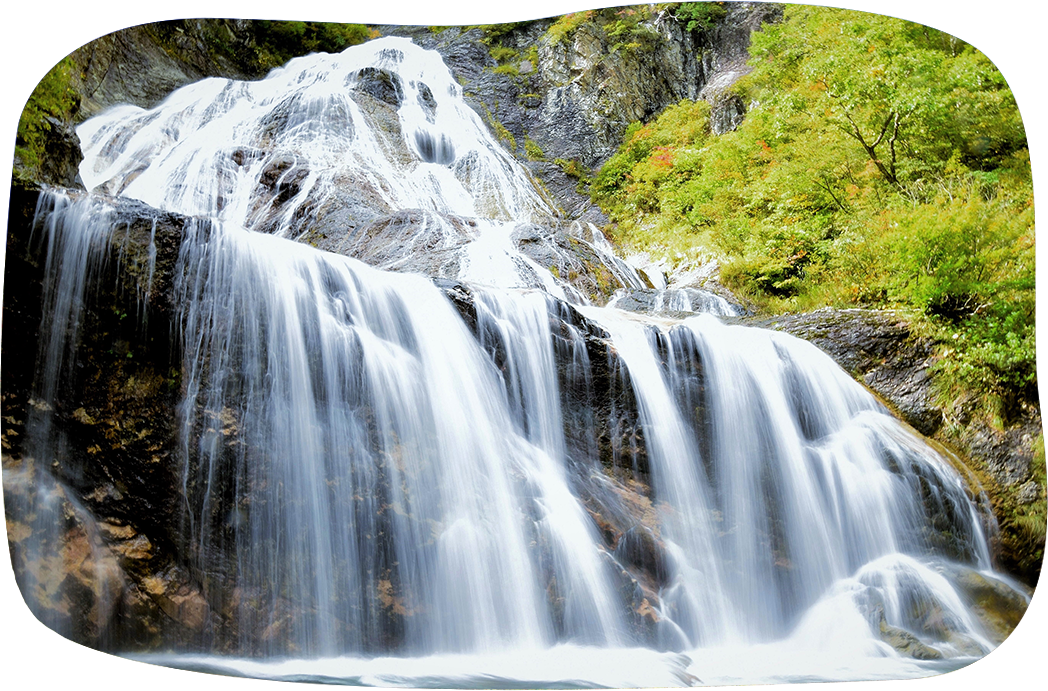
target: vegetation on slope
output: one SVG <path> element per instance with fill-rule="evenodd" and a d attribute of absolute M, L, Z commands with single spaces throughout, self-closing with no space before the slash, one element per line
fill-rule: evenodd
<path fill-rule="evenodd" d="M 977 413 L 1000 427 L 1023 401 L 1037 401 L 1034 344 L 1034 214 L 1029 154 L 1022 122 L 1012 93 L 994 65 L 973 47 L 933 29 L 884 16 L 809 6 L 788 6 L 783 21 L 752 35 L 752 73 L 734 87 L 751 109 L 736 131 L 713 137 L 709 130 L 709 106 L 683 101 L 647 125 L 632 125 L 619 152 L 607 162 L 591 185 L 591 195 L 615 223 L 618 241 L 677 260 L 714 256 L 722 263 L 722 280 L 769 312 L 802 311 L 824 306 L 892 307 L 907 310 L 941 343 L 939 368 L 943 399 L 975 398 Z"/>
<path fill-rule="evenodd" d="M 18 124 L 15 151 L 16 164 L 14 170 L 14 179 L 39 178 L 41 167 L 45 162 L 49 139 L 57 134 L 63 123 L 70 121 L 79 103 L 79 98 L 71 83 L 72 59 L 67 56 L 50 70 L 38 84 L 28 100 Z"/>
<path fill-rule="evenodd" d="M 282 65 L 294 57 L 316 52 L 338 53 L 350 46 L 359 44 L 377 36 L 373 30 L 362 24 L 288 21 L 258 21 L 254 25 L 259 64 L 270 68 Z"/>

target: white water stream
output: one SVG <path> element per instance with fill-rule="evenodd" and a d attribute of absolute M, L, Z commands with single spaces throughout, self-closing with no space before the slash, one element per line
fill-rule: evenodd
<path fill-rule="evenodd" d="M 394 685 L 477 684 L 496 678 L 521 684 L 642 685 L 921 676 L 964 665 L 994 647 L 947 574 L 953 561 L 995 580 L 978 516 L 956 472 L 815 347 L 782 334 L 721 324 L 712 315 L 676 321 L 643 319 L 608 308 L 579 307 L 584 316 L 604 328 L 629 377 L 643 432 L 652 496 L 667 572 L 653 604 L 654 637 L 638 633 L 622 574 L 579 492 L 584 480 L 605 474 L 598 458 L 573 458 L 568 454 L 552 322 L 570 293 L 546 270 L 515 250 L 509 235 L 515 222 L 546 222 L 554 216 L 522 168 L 494 140 L 439 57 L 402 39 L 386 38 L 333 55 L 300 57 L 257 83 L 211 79 L 180 89 L 155 109 L 115 108 L 79 127 L 86 157 L 80 171 L 87 187 L 207 220 L 188 225 L 178 269 L 183 351 L 182 456 L 194 569 L 207 575 L 210 605 L 236 619 L 235 633 L 214 642 L 262 657 L 157 656 L 155 662 L 262 676 Z M 384 214 L 411 208 L 475 219 L 458 278 L 474 287 L 476 337 L 441 291 L 425 276 L 387 272 L 298 243 L 312 217 L 350 189 Z M 90 261 L 75 256 L 56 267 L 54 319 L 69 323 Z M 907 630 L 948 659 L 929 663 L 904 657 L 883 640 L 884 627 Z M 397 103 L 378 107 L 352 93 L 376 69 Z M 43 387 L 67 365 L 62 338 L 52 337 Z M 51 229 L 52 239 L 86 232 L 96 220 Z M 611 269 L 638 284 L 636 272 L 615 257 Z M 281 197 L 280 179 L 296 180 Z"/>

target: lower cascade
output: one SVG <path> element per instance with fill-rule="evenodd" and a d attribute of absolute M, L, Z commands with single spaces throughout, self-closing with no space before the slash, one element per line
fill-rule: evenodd
<path fill-rule="evenodd" d="M 31 239 L 43 253 L 42 324 L 22 468 L 4 474 L 8 510 L 33 525 L 18 551 L 27 564 L 68 538 L 71 520 L 91 547 L 94 622 L 104 649 L 174 666 L 275 678 L 399 685 L 460 685 L 497 677 L 531 685 L 659 686 L 801 679 L 860 679 L 922 676 L 956 668 L 985 655 L 1004 639 L 978 592 L 1024 607 L 1030 596 L 993 567 L 988 540 L 994 525 L 958 468 L 890 413 L 818 348 L 788 335 L 729 323 L 733 308 L 724 298 L 667 291 L 657 299 L 676 316 L 648 316 L 592 305 L 582 291 L 523 251 L 522 235 L 557 221 L 524 169 L 493 140 L 437 54 L 389 37 L 331 55 L 300 57 L 257 83 L 213 79 L 179 89 L 153 110 L 119 107 L 81 125 L 87 194 L 43 193 Z M 169 460 L 178 524 L 163 527 L 182 578 L 176 598 L 153 575 L 138 579 L 191 634 L 144 649 L 119 627 L 123 582 L 103 543 L 114 527 L 96 523 L 72 486 L 90 454 L 60 421 L 90 415 L 67 400 L 93 294 L 109 287 L 113 270 L 134 278 L 139 330 L 167 319 L 177 381 L 170 421 L 177 447 Z M 346 235 L 347 256 L 308 245 L 311 223 L 342 218 L 363 203 L 381 218 Z M 575 227 L 573 237 L 627 290 L 644 284 L 595 229 Z M 183 218 L 174 261 L 162 266 L 157 216 Z M 394 102 L 378 102 L 364 88 L 377 72 L 397 88 Z M 128 207 L 155 216 L 135 253 Z M 74 638 L 78 633 L 42 612 L 44 623 Z"/>

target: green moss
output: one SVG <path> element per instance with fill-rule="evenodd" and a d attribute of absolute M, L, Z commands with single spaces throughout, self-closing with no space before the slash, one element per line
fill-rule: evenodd
<path fill-rule="evenodd" d="M 587 194 L 592 179 L 588 170 L 576 159 L 567 159 L 557 158 L 553 162 L 560 167 L 567 176 L 577 181 L 576 189 L 581 194 Z"/>
<path fill-rule="evenodd" d="M 524 147 L 525 153 L 528 159 L 534 161 L 542 161 L 546 160 L 545 154 L 538 144 L 528 137 L 525 138 Z"/>
<path fill-rule="evenodd" d="M 1039 495 L 1032 503 L 1019 503 L 1019 492 L 1025 483 L 1004 487 L 998 485 L 988 476 L 985 468 L 975 468 L 976 473 L 992 498 L 994 513 L 998 520 L 1000 545 L 1007 567 L 1023 574 L 1037 574 L 1043 561 L 1048 515 L 1045 491 L 1046 486 L 1044 442 L 1042 434 L 1032 442 L 1033 455 L 1030 479 L 1037 484 Z"/>
<path fill-rule="evenodd" d="M 37 176 L 46 154 L 48 136 L 53 132 L 55 125 L 53 121 L 69 122 L 79 105 L 79 100 L 72 83 L 74 68 L 71 57 L 66 57 L 51 69 L 38 84 L 28 100 L 18 124 L 15 153 L 30 176 Z"/>
<path fill-rule="evenodd" d="M 658 38 L 658 32 L 645 23 L 653 17 L 656 11 L 654 6 L 633 6 L 595 10 L 567 14 L 560 17 L 548 28 L 546 34 L 550 42 L 555 45 L 571 39 L 575 32 L 583 25 L 589 23 L 601 28 L 612 42 L 611 52 L 622 50 L 635 50 L 645 47 L 650 47 Z"/>
<path fill-rule="evenodd" d="M 519 65 L 515 63 L 506 63 L 508 64 L 499 65 L 492 69 L 495 74 L 501 74 L 515 77 L 520 76 Z"/>
<path fill-rule="evenodd" d="M 725 18 L 727 14 L 727 7 L 725 2 L 684 2 L 682 3 L 663 3 L 656 7 L 668 12 L 688 31 L 707 31 Z"/>
<path fill-rule="evenodd" d="M 571 13 L 561 16 L 547 29 L 546 34 L 554 45 L 569 39 L 582 24 L 594 18 L 596 12 L 591 10 L 589 11 Z"/>
<path fill-rule="evenodd" d="M 516 49 L 498 44 L 493 46 L 489 47 L 489 52 L 496 61 L 500 63 L 515 59 L 520 54 Z"/>
<path fill-rule="evenodd" d="M 482 105 L 485 117 L 489 124 L 493 133 L 499 141 L 503 142 L 511 151 L 515 152 L 517 148 L 517 144 L 515 139 L 512 134 L 502 123 L 497 120 L 487 107 Z"/>

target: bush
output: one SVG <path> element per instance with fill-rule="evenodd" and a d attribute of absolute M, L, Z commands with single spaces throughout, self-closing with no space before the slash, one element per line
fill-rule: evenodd
<path fill-rule="evenodd" d="M 287 21 L 273 21 L 263 20 L 255 23 L 255 39 L 260 61 L 266 66 L 273 67 L 281 65 L 294 57 L 316 52 L 338 53 L 350 46 L 365 42 L 377 34 L 363 24 Z"/>
<path fill-rule="evenodd" d="M 687 31 L 703 31 L 708 30 L 725 18 L 728 9 L 725 2 L 686 2 L 682 3 L 670 3 L 664 7 L 668 10 Z"/>

